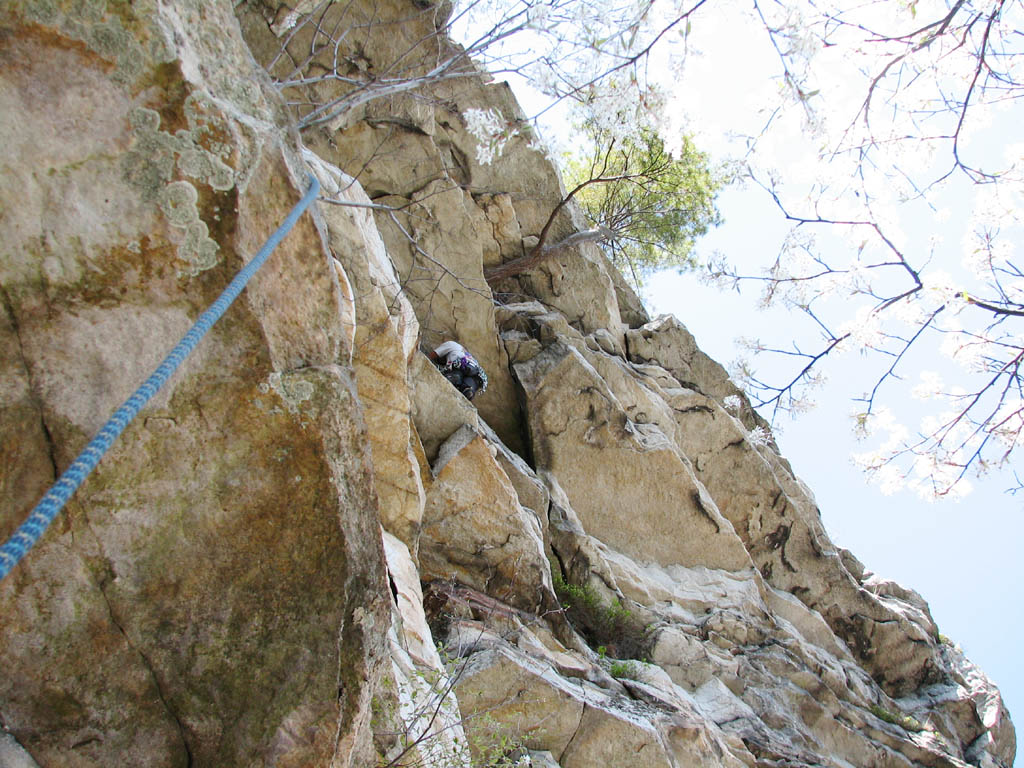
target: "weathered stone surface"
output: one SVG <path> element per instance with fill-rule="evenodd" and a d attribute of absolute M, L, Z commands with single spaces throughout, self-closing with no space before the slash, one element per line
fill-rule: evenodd
<path fill-rule="evenodd" d="M 647 324 L 651 321 L 650 316 L 639 297 L 620 272 L 611 265 L 606 262 L 606 269 L 612 281 L 618 305 L 620 319 L 627 329 L 635 329 Z"/>
<path fill-rule="evenodd" d="M 614 712 L 602 707 L 586 706 L 578 729 L 562 754 L 560 764 L 565 768 L 584 768 L 597 765 L 611 765 L 660 768 L 670 768 L 672 761 L 655 726 L 640 713 Z"/>
<path fill-rule="evenodd" d="M 389 253 L 395 262 L 402 288 L 412 303 L 423 330 L 423 345 L 431 350 L 445 340 L 456 340 L 469 350 L 485 370 L 489 380 L 487 390 L 474 399 L 473 404 L 483 417 L 511 448 L 521 450 L 520 421 L 506 354 L 496 334 L 493 295 L 483 276 L 482 266 L 486 249 L 494 247 L 490 223 L 469 193 L 447 180 L 429 184 L 410 198 L 379 198 L 377 204 L 399 206 L 404 210 L 395 215 L 379 214 L 378 221 Z"/>
<path fill-rule="evenodd" d="M 368 208 L 326 205 L 321 210 L 328 228 L 328 240 L 342 286 L 347 285 L 352 296 L 353 317 L 342 320 L 352 326 L 352 359 L 372 452 L 382 524 L 415 551 L 425 498 L 419 463 L 415 455 L 408 364 L 416 349 L 419 327 L 414 311 L 405 297 Z M 318 177 L 325 197 L 358 205 L 368 205 L 370 201 L 352 179 L 307 151 L 304 156 Z"/>
<path fill-rule="evenodd" d="M 470 655 L 457 680 L 456 690 L 461 710 L 471 733 L 473 729 L 473 714 L 486 713 L 510 730 L 513 736 L 530 749 L 550 751 L 563 766 L 561 756 L 579 728 L 585 707 L 586 693 L 578 683 L 566 681 L 547 665 L 504 647 L 496 647 Z"/>
<path fill-rule="evenodd" d="M 549 492 L 543 483 L 521 457 L 511 451 L 503 444 L 497 441 L 490 443 L 496 447 L 496 457 L 516 491 L 520 504 L 536 513 L 542 520 L 546 520 L 550 499 Z"/>
<path fill-rule="evenodd" d="M 462 426 L 467 425 L 479 430 L 481 426 L 480 415 L 470 402 L 450 384 L 424 354 L 416 354 L 411 364 L 410 371 L 412 393 L 413 421 L 427 459 L 432 462 L 436 459 L 441 446 L 446 441 Z"/>
<path fill-rule="evenodd" d="M 485 267 L 497 265 L 503 261 L 524 256 L 523 238 L 511 196 L 508 192 L 495 195 L 482 195 L 476 198 L 476 202 L 484 212 L 492 227 L 493 238 L 497 247 L 494 257 L 490 259 L 485 252 L 483 263 Z"/>
<path fill-rule="evenodd" d="M 526 614 L 517 615 L 511 607 L 499 604 L 482 608 L 476 612 L 482 619 L 457 619 L 450 623 L 445 641 L 445 649 L 452 657 L 464 658 L 486 649 L 513 646 L 524 654 L 553 668 L 562 678 L 576 678 L 600 685 L 612 685 L 612 680 L 596 661 L 586 658 L 582 653 L 565 648 L 542 623 Z"/>
<path fill-rule="evenodd" d="M 515 365 L 515 372 L 526 396 L 533 453 L 536 463 L 557 476 L 586 531 L 633 558 L 665 564 L 703 565 L 737 571 L 751 566 L 745 549 L 668 438 L 653 425 L 632 422 L 599 375 L 574 348 L 556 342 L 528 362 Z M 631 509 L 645 512 L 625 523 Z"/>
<path fill-rule="evenodd" d="M 681 386 L 697 391 L 720 402 L 727 396 L 734 395 L 744 400 L 742 391 L 732 383 L 723 367 L 700 350 L 694 338 L 678 319 L 670 315 L 663 315 L 640 327 L 626 331 L 626 340 L 631 360 L 638 363 L 653 362 L 666 369 L 677 379 Z M 740 416 L 749 429 L 764 423 L 745 405 Z"/>
<path fill-rule="evenodd" d="M 693 709 L 668 715 L 649 705 L 602 689 L 587 682 L 569 683 L 544 662 L 523 655 L 500 640 L 486 649 L 470 655 L 456 681 L 457 694 L 471 734 L 474 714 L 488 714 L 528 749 L 548 751 L 562 768 L 586 768 L 590 766 L 666 766 L 685 765 L 738 767 L 743 764 L 729 752 L 717 729 L 710 731 Z"/>
<path fill-rule="evenodd" d="M 730 415 L 713 400 L 690 390 L 667 391 L 678 428 L 675 433 L 677 443 L 697 469 L 697 475 L 741 537 L 755 565 L 771 585 L 796 595 L 822 616 L 893 696 L 935 681 L 942 664 L 938 657 L 936 628 L 921 597 L 886 582 L 863 582 L 855 578 L 825 532 L 814 500 L 771 447 L 754 443 L 742 423 Z"/>
<path fill-rule="evenodd" d="M 4 731 L 0 731 L 0 764 L 6 768 L 39 768 L 38 764 L 32 758 L 17 742 L 10 734 Z"/>
<path fill-rule="evenodd" d="M 441 662 L 433 642 L 423 609 L 423 594 L 419 581 L 418 570 L 406 545 L 396 537 L 382 529 L 383 545 L 393 593 L 401 621 L 399 631 L 401 643 L 415 663 L 441 670 Z"/>
<path fill-rule="evenodd" d="M 544 551 L 543 536 L 537 514 L 523 509 L 513 486 L 495 459 L 491 448 L 481 435 L 468 426 L 463 426 L 442 446 L 432 468 L 434 479 L 428 489 L 419 549 L 422 579 L 453 579 L 513 605 L 536 613 L 552 593 L 550 570 Z"/>
<path fill-rule="evenodd" d="M 450 97 L 458 106 L 460 117 L 438 121 L 444 134 L 463 160 L 466 181 L 476 189 L 499 190 L 508 195 L 525 244 L 538 236 L 566 192 L 548 158 L 531 146 L 531 134 L 523 113 L 506 82 L 483 86 L 470 83 L 462 83 L 449 88 Z M 534 297 L 562 313 L 572 325 L 587 334 L 601 327 L 618 334 L 620 321 L 617 296 L 603 257 L 592 243 L 568 250 L 528 273 L 499 287 L 500 291 L 512 294 L 513 298 Z M 461 113 L 470 107 L 493 110 L 511 124 L 522 126 L 520 134 L 511 140 L 500 157 L 490 164 L 480 164 L 475 156 L 476 140 L 466 132 Z M 582 218 L 571 204 L 557 218 L 549 234 L 549 243 L 555 243 L 582 227 Z M 510 255 L 516 250 L 511 241 L 504 247 L 498 237 L 499 250 Z"/>
<path fill-rule="evenodd" d="M 423 598 L 416 566 L 406 546 L 386 531 L 382 531 L 388 570 L 395 599 L 389 637 L 392 677 L 382 680 L 376 695 L 375 730 L 384 748 L 380 763 L 407 763 L 444 766 L 448 768 L 470 768 L 470 757 L 456 699 L 449 678 L 433 643 L 423 608 Z"/>
<path fill-rule="evenodd" d="M 558 764 L 551 752 L 547 751 L 541 751 L 531 750 L 529 753 L 530 760 L 533 768 L 559 768 Z"/>
<path fill-rule="evenodd" d="M 5 725 L 41 765 L 101 766 L 353 764 L 369 754 L 368 691 L 384 644 L 372 627 L 387 616 L 380 544 L 369 535 L 377 526 L 376 500 L 360 408 L 350 370 L 338 365 L 349 353 L 341 292 L 319 229 L 307 215 L 166 389 L 143 410 L 27 560 L 0 586 L 1 711 Z M 304 171 L 272 93 L 264 89 L 226 2 L 127 5 L 16 3 L 0 10 L 0 139 L 6 150 L 0 189 L 0 278 L 4 291 L 4 389 L 4 428 L 23 430 L 13 475 L 4 467 L 4 484 L 19 484 L 0 505 L 1 532 L 9 532 L 111 412 L 139 384 L 290 209 L 305 186 Z"/>
<path fill-rule="evenodd" d="M 525 285 L 527 294 L 533 296 L 562 313 L 572 326 L 585 333 L 590 333 L 602 328 L 616 335 L 621 334 L 618 301 L 612 281 L 608 274 L 602 257 L 593 243 L 584 243 L 576 248 L 568 250 L 544 262 L 536 269 L 520 278 L 520 282 Z"/>
<path fill-rule="evenodd" d="M 372 765 L 406 764 L 460 768 L 471 768 L 471 758 L 457 702 L 443 667 L 419 664 L 409 654 L 396 633 L 396 626 L 389 631 L 391 670 L 375 697 L 375 730 L 379 732 L 380 756 Z"/>

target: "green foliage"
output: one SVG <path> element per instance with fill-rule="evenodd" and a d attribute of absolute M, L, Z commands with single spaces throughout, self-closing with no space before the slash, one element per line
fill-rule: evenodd
<path fill-rule="evenodd" d="M 615 236 L 603 242 L 606 252 L 623 274 L 639 289 L 645 276 L 658 269 L 671 268 L 685 269 L 694 266 L 692 251 L 695 240 L 721 221 L 714 199 L 724 183 L 723 174 L 711 169 L 708 156 L 696 149 L 690 137 L 684 136 L 674 157 L 656 132 L 644 129 L 636 141 L 617 141 L 592 133 L 590 151 L 569 159 L 566 170 L 568 187 L 573 188 L 586 183 L 574 196 L 593 226 L 609 229 Z"/>
<path fill-rule="evenodd" d="M 411 722 L 417 723 L 411 732 L 399 712 L 396 700 L 375 695 L 371 700 L 371 721 L 378 750 L 377 768 L 422 768 L 428 763 L 435 768 L 464 768 L 468 764 L 473 768 L 518 768 L 527 750 L 511 725 L 499 722 L 489 714 L 471 715 L 460 720 L 466 739 L 454 738 L 451 750 L 441 749 L 437 739 L 449 730 L 422 730 L 423 720 L 431 720 L 437 703 L 435 698 L 427 698 L 415 711 Z M 414 673 L 434 686 L 434 670 L 427 671 L 419 669 Z M 435 694 L 451 695 L 450 689 L 443 691 L 433 688 Z M 395 755 L 389 759 L 380 756 L 385 751 Z M 389 732 L 381 732 L 386 727 L 396 729 Z"/>
<path fill-rule="evenodd" d="M 876 704 L 870 707 L 870 712 L 883 721 L 896 725 L 908 731 L 920 731 L 925 728 L 917 719 L 902 713 L 895 713 Z"/>
<path fill-rule="evenodd" d="M 639 673 L 638 662 L 626 660 L 627 661 L 616 661 L 611 664 L 608 670 L 609 674 L 616 678 L 638 679 Z"/>
<path fill-rule="evenodd" d="M 521 759 L 526 751 L 522 741 L 511 734 L 507 726 L 502 725 L 486 714 L 479 718 L 474 718 L 472 723 L 464 722 L 472 758 L 473 768 L 515 768 L 521 764 Z"/>
<path fill-rule="evenodd" d="M 602 659 L 607 655 L 636 658 L 640 655 L 646 642 L 646 629 L 618 599 L 607 605 L 589 584 L 579 585 L 567 583 L 557 571 L 552 575 L 556 594 L 569 620 L 597 651 Z"/>

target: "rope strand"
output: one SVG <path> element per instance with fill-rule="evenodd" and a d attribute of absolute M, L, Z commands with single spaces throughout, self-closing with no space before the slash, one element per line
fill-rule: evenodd
<path fill-rule="evenodd" d="M 309 189 L 255 256 L 238 273 L 217 299 L 199 318 L 153 373 L 116 411 L 43 497 L 23 523 L 0 549 L 0 581 L 10 572 L 39 539 L 75 491 L 92 471 L 115 440 L 149 400 L 156 394 L 238 296 L 276 247 L 292 229 L 299 218 L 318 195 L 320 187 L 318 180 L 311 175 Z"/>

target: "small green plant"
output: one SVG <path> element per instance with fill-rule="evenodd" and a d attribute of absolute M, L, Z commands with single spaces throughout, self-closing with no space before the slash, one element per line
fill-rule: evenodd
<path fill-rule="evenodd" d="M 639 679 L 640 668 L 638 662 L 626 660 L 624 661 L 616 661 L 611 664 L 608 670 L 612 677 L 619 679 Z"/>
<path fill-rule="evenodd" d="M 917 732 L 925 729 L 924 727 L 917 719 L 902 713 L 895 713 L 879 705 L 875 704 L 870 707 L 870 712 L 880 719 L 891 724 L 897 725 L 905 730 Z"/>
<path fill-rule="evenodd" d="M 588 584 L 580 585 L 567 583 L 556 571 L 553 578 L 556 594 L 569 620 L 597 651 L 600 657 L 604 648 L 604 655 L 635 658 L 639 656 L 646 641 L 645 628 L 618 599 L 608 603 L 604 602 L 595 589 Z"/>
<path fill-rule="evenodd" d="M 605 619 L 610 624 L 616 625 L 628 622 L 632 615 L 630 611 L 622 605 L 620 601 L 616 598 L 611 605 L 605 609 Z"/>
<path fill-rule="evenodd" d="M 500 723 L 491 716 L 486 715 L 472 716 L 463 722 L 472 759 L 472 768 L 515 768 L 521 765 L 521 760 L 527 753 L 522 740 L 513 735 L 508 726 Z"/>
<path fill-rule="evenodd" d="M 370 705 L 371 709 L 371 727 L 375 731 L 379 731 L 391 726 L 395 712 L 395 702 L 389 697 L 375 693 L 372 697 Z"/>

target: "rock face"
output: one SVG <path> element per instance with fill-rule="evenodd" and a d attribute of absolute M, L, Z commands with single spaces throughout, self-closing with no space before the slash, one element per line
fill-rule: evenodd
<path fill-rule="evenodd" d="M 1015 732 L 995 686 L 938 633 L 923 598 L 875 575 L 827 538 L 813 496 L 758 430 L 765 426 L 747 405 L 728 411 L 722 401 L 740 393 L 676 318 L 651 318 L 597 250 L 584 246 L 492 289 L 483 269 L 522 255 L 564 193 L 554 167 L 519 136 L 492 165 L 480 165 L 461 113 L 471 106 L 523 118 L 507 87 L 477 76 L 348 106 L 320 124 L 295 131 L 295 115 L 347 96 L 336 83 L 275 87 L 320 44 L 302 15 L 316 9 L 319 31 L 337 29 L 346 74 L 393 72 L 401 59 L 408 78 L 454 47 L 433 35 L 448 6 L 410 0 L 281 5 L 255 0 L 138 0 L 132 3 L 13 0 L 0 9 L 0 396 L 0 536 L 8 536 L 119 403 L 134 390 L 283 218 L 314 175 L 324 194 L 175 377 L 128 428 L 35 548 L 0 587 L 0 766 L 437 766 L 513 764 L 569 768 L 659 766 L 1011 767 Z M 462 341 L 486 367 L 491 386 L 471 404 L 446 382 L 422 352 L 447 337 Z M 560 238 L 575 228 L 570 210 L 554 224 Z"/>
<path fill-rule="evenodd" d="M 389 602 L 379 532 L 378 497 L 346 323 L 344 294 L 330 262 L 323 219 L 306 216 L 274 255 L 275 268 L 259 275 L 182 371 L 134 422 L 27 560 L 0 585 L 3 725 L 41 766 L 366 764 L 373 752 L 368 727 L 372 683 L 385 660 Z M 229 3 L 166 4 L 6 3 L 0 14 L 0 141 L 6 149 L 0 191 L 2 232 L 4 492 L 0 528 L 5 538 L 116 407 L 136 388 L 295 203 L 309 174 L 279 101 L 242 42 Z"/>

